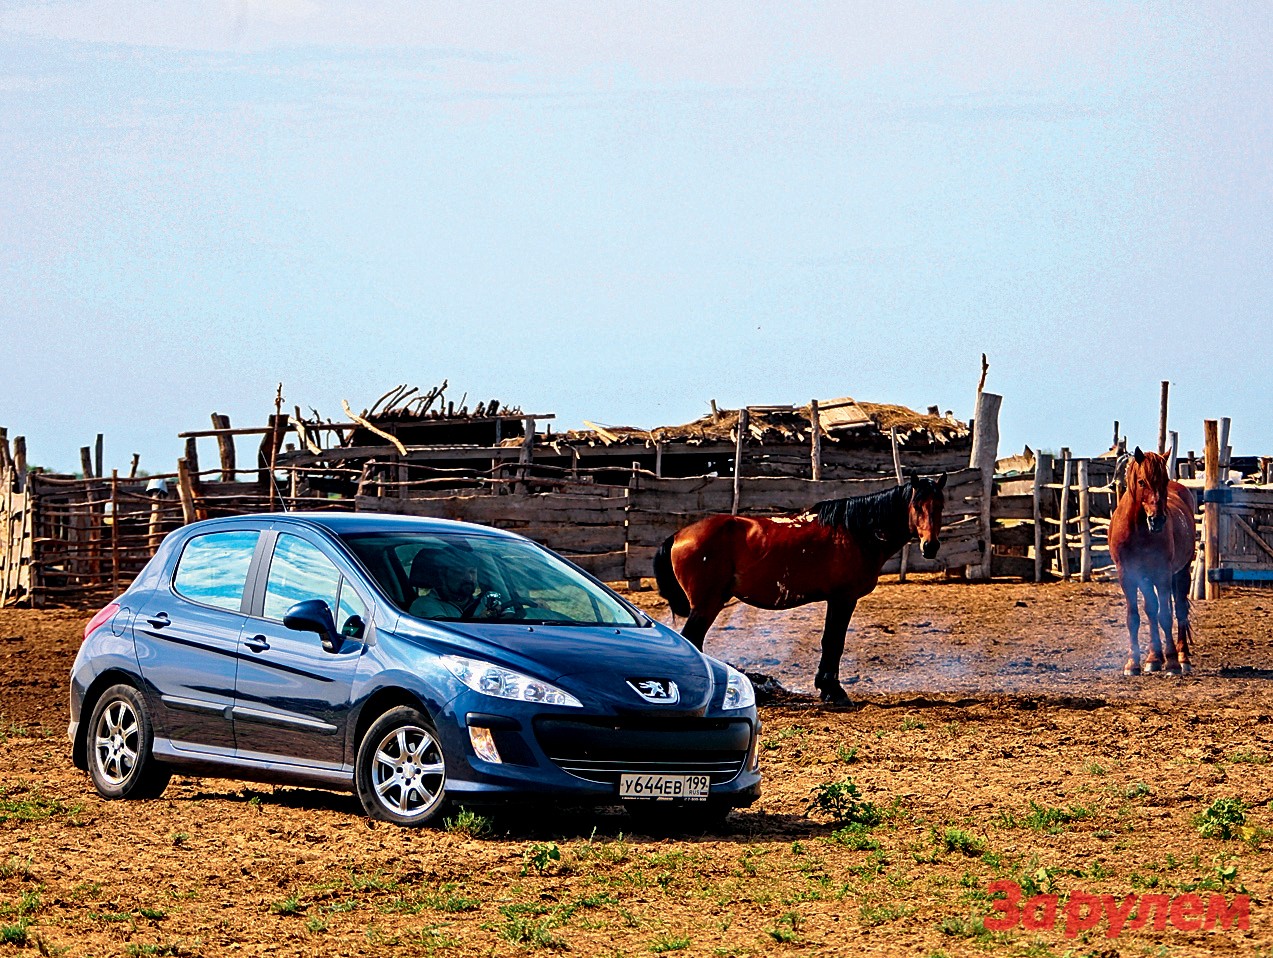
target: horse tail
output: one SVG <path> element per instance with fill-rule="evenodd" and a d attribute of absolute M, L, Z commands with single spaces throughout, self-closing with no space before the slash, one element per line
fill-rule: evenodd
<path fill-rule="evenodd" d="M 671 550 L 677 535 L 673 534 L 664 541 L 655 553 L 653 564 L 659 594 L 667 601 L 674 615 L 687 618 L 691 612 L 690 600 L 677 579 L 671 563 Z"/>

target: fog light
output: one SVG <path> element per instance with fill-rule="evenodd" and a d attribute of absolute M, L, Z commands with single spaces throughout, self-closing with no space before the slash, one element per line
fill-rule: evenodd
<path fill-rule="evenodd" d="M 485 727 L 469 726 L 469 732 L 470 740 L 475 752 L 479 758 L 492 763 L 502 763 L 502 759 L 499 754 L 491 730 Z"/>

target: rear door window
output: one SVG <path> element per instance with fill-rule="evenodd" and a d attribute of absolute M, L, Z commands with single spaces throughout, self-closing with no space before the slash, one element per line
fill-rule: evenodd
<path fill-rule="evenodd" d="M 247 577 L 260 532 L 255 530 L 238 530 L 198 535 L 186 543 L 173 578 L 173 589 L 184 598 L 206 605 L 237 612 L 241 607 Z"/>

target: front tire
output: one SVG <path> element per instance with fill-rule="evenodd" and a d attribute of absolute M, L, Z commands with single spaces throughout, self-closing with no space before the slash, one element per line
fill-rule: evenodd
<path fill-rule="evenodd" d="M 142 694 L 131 685 L 117 684 L 107 689 L 98 700 L 93 710 L 87 732 L 88 772 L 98 793 L 106 799 L 145 799 L 159 797 L 171 779 L 171 770 L 157 761 L 152 754 L 153 728 Z"/>
<path fill-rule="evenodd" d="M 447 801 L 445 760 L 436 731 L 427 716 L 414 707 L 400 706 L 388 711 L 372 724 L 360 743 L 356 763 L 356 780 L 358 797 L 368 817 L 410 827 L 422 826 L 437 819 Z"/>

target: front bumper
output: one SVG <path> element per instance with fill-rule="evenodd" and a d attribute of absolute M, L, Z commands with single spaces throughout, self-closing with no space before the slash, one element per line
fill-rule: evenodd
<path fill-rule="evenodd" d="M 703 716 L 664 717 L 647 713 L 624 715 L 577 714 L 582 710 L 556 709 L 547 712 L 515 705 L 507 712 L 490 713 L 491 699 L 461 696 L 440 734 L 449 760 L 447 789 L 460 803 L 485 804 L 523 798 L 589 805 L 618 805 L 619 777 L 625 773 L 668 774 L 707 774 L 711 780 L 708 802 L 733 806 L 747 806 L 759 798 L 761 777 L 756 759 L 759 722 L 754 708 Z M 469 726 L 489 729 L 502 762 L 479 759 L 469 738 Z"/>

